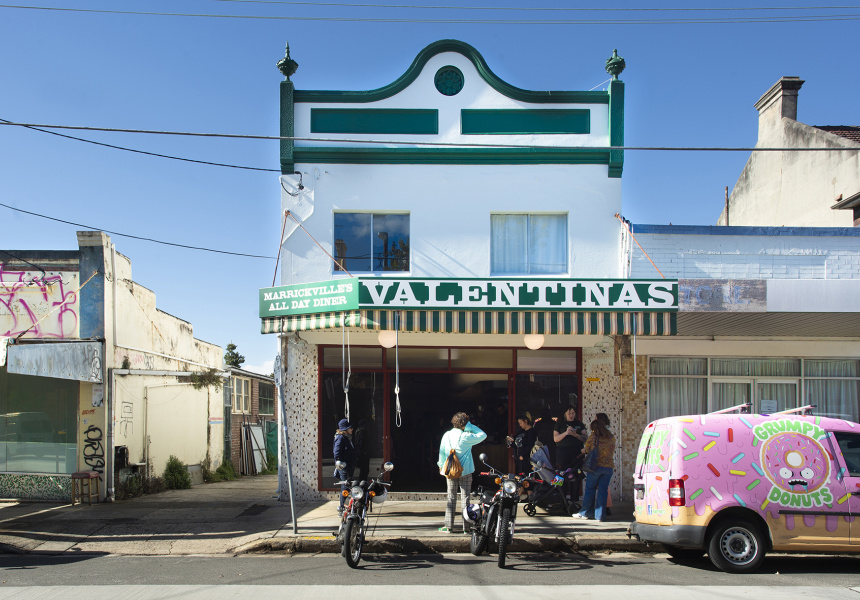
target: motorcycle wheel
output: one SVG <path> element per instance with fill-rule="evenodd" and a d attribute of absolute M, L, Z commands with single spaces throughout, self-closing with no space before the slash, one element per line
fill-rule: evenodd
<path fill-rule="evenodd" d="M 499 540 L 498 564 L 499 568 L 505 568 L 506 550 L 509 540 L 510 530 L 511 512 L 511 508 L 504 508 L 501 517 L 500 528 L 498 532 Z"/>
<path fill-rule="evenodd" d="M 473 526 L 470 544 L 470 550 L 473 555 L 480 556 L 486 548 L 488 540 L 487 535 L 483 533 L 483 523 Z"/>
<path fill-rule="evenodd" d="M 361 557 L 363 542 L 363 535 L 361 519 L 350 519 L 346 524 L 344 536 L 343 549 L 343 554 L 349 567 L 353 568 L 357 568 Z"/>
<path fill-rule="evenodd" d="M 523 510 L 527 516 L 534 517 L 536 514 L 536 508 L 534 504 L 526 504 L 523 508 Z"/>

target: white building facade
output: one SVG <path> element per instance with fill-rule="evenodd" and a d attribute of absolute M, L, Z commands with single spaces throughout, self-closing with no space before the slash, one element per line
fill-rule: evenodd
<path fill-rule="evenodd" d="M 572 405 L 586 424 L 603 411 L 621 432 L 622 359 L 613 336 L 669 336 L 675 331 L 678 282 L 651 277 L 635 282 L 626 277 L 622 248 L 625 226 L 620 218 L 623 153 L 606 148 L 623 145 L 624 83 L 617 79 L 619 58 L 608 61 L 607 70 L 616 76 L 604 91 L 535 92 L 516 88 L 497 78 L 474 47 L 445 39 L 422 50 L 404 75 L 387 87 L 361 92 L 295 90 L 289 78 L 281 84 L 282 137 L 281 168 L 283 234 L 281 286 L 260 291 L 263 333 L 280 333 L 285 403 L 295 487 L 299 499 L 334 494 L 332 443 L 337 421 L 345 417 L 368 432 L 370 469 L 375 470 L 384 459 L 395 463 L 394 492 L 424 498 L 445 492 L 436 464 L 439 440 L 455 412 L 466 411 L 490 436 L 480 447 L 500 469 L 513 468 L 512 453 L 503 440 L 516 429 L 518 415 L 543 416 L 545 425 Z M 287 57 L 281 65 L 288 78 L 294 72 Z"/>

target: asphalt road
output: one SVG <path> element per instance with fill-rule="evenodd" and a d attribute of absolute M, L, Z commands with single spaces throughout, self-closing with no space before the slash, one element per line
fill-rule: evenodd
<path fill-rule="evenodd" d="M 714 569 L 706 558 L 692 563 L 674 563 L 664 554 L 603 553 L 593 555 L 533 553 L 509 555 L 507 569 L 498 569 L 495 556 L 475 557 L 469 554 L 423 555 L 363 555 L 359 570 L 349 569 L 341 556 L 333 554 L 154 557 L 103 555 L 0 555 L 0 599 L 45 598 L 71 600 L 78 598 L 136 598 L 193 597 L 198 593 L 207 600 L 241 596 L 258 586 L 291 586 L 288 597 L 300 589 L 316 598 L 328 598 L 326 586 L 340 587 L 349 584 L 351 597 L 379 597 L 370 592 L 376 586 L 410 587 L 409 597 L 439 598 L 439 586 L 450 586 L 445 595 L 460 587 L 486 586 L 479 597 L 496 597 L 496 586 L 531 586 L 530 598 L 539 598 L 575 589 L 580 598 L 609 589 L 604 586 L 616 586 L 619 593 L 635 594 L 639 600 L 672 597 L 687 600 L 716 595 L 738 597 L 767 600 L 779 591 L 783 598 L 860 598 L 851 588 L 860 588 L 860 557 L 804 556 L 768 556 L 760 573 L 749 575 L 729 575 Z"/>

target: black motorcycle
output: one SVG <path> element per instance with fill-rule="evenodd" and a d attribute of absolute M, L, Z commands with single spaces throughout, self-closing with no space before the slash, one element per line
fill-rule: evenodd
<path fill-rule="evenodd" d="M 530 475 L 503 474 L 486 463 L 487 455 L 482 453 L 479 458 L 491 471 L 480 474 L 495 476 L 495 482 L 499 487 L 498 491 L 486 490 L 479 486 L 479 503 L 467 505 L 464 509 L 463 516 L 471 526 L 471 534 L 470 551 L 476 556 L 482 555 L 491 540 L 498 543 L 498 566 L 504 569 L 507 549 L 513 539 L 518 503 L 534 480 Z"/>
<path fill-rule="evenodd" d="M 341 552 L 350 568 L 357 568 L 360 560 L 367 530 L 367 514 L 373 511 L 374 500 L 378 503 L 384 502 L 387 495 L 386 487 L 392 484 L 381 481 L 382 476 L 393 469 L 393 463 L 387 461 L 383 466 L 383 472 L 375 479 L 370 479 L 363 481 L 352 480 L 338 483 L 345 488 L 341 493 L 348 498 L 345 505 L 338 531 L 334 534 L 341 545 Z"/>

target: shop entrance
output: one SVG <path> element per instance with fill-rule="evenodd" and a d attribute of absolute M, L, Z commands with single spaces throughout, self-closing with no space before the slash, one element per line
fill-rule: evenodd
<path fill-rule="evenodd" d="M 528 413 L 533 419 L 544 417 L 541 426 L 552 428 L 553 419 L 570 406 L 579 407 L 580 384 L 578 375 L 581 365 L 577 350 L 449 349 L 405 348 L 396 359 L 393 351 L 383 355 L 381 348 L 353 347 L 346 369 L 342 347 L 323 347 L 320 385 L 319 426 L 320 490 L 334 490 L 332 446 L 338 422 L 347 416 L 347 394 L 349 401 L 349 419 L 355 428 L 354 441 L 362 450 L 355 475 L 368 473 L 374 476 L 386 460 L 396 465 L 391 477 L 394 492 L 445 493 L 445 480 L 438 473 L 437 459 L 442 435 L 452 427 L 451 418 L 457 412 L 467 412 L 471 421 L 488 434 L 487 439 L 472 450 L 477 472 L 486 469 L 478 460 L 478 454 L 486 453 L 490 464 L 501 470 L 514 469 L 513 452 L 505 443 L 506 436 L 515 433 L 517 416 Z M 398 416 L 395 390 L 399 379 L 400 411 Z M 344 383 L 351 365 L 348 393 L 344 393 Z"/>

